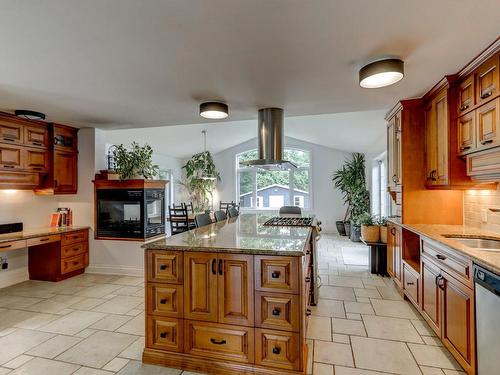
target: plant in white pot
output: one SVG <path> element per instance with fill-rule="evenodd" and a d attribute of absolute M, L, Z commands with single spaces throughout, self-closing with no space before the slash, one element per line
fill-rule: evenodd
<path fill-rule="evenodd" d="M 361 226 L 361 238 L 366 242 L 378 242 L 380 238 L 380 230 L 375 217 L 369 212 L 364 212 L 358 216 L 358 222 Z"/>
<path fill-rule="evenodd" d="M 377 221 L 379 226 L 380 232 L 380 241 L 383 243 L 387 243 L 387 218 L 382 216 Z"/>

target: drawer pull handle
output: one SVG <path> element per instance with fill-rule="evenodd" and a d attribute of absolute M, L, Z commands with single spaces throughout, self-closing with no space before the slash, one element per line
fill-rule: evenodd
<path fill-rule="evenodd" d="M 43 238 L 38 241 L 42 242 L 45 242 L 50 240 L 50 238 Z"/>
<path fill-rule="evenodd" d="M 460 107 L 460 111 L 463 111 L 469 108 L 469 105 L 468 104 Z"/>
<path fill-rule="evenodd" d="M 274 308 L 272 311 L 272 315 L 275 316 L 279 316 L 281 311 L 282 310 L 278 308 Z"/>
<path fill-rule="evenodd" d="M 215 275 L 217 274 L 216 265 L 216 259 L 214 259 L 216 258 L 212 259 L 212 266 L 211 264 L 212 270 L 212 274 Z"/>
<path fill-rule="evenodd" d="M 73 251 L 75 251 L 75 252 L 79 250 L 79 247 L 75 247 L 74 249 L 73 247 Z"/>
<path fill-rule="evenodd" d="M 492 91 L 487 91 L 489 92 L 486 92 L 481 95 L 481 99 L 484 99 L 492 95 Z"/>
<path fill-rule="evenodd" d="M 281 348 L 279 347 L 274 347 L 272 350 L 273 354 L 279 355 L 281 351 Z"/>
<path fill-rule="evenodd" d="M 310 316 L 312 313 L 310 309 L 306 309 L 306 316 Z"/>
<path fill-rule="evenodd" d="M 223 275 L 223 260 L 221 259 L 219 259 L 218 268 L 219 275 Z"/>
<path fill-rule="evenodd" d="M 306 277 L 305 280 L 306 282 L 310 282 L 311 280 L 311 278 L 310 277 Z"/>
<path fill-rule="evenodd" d="M 44 144 L 40 142 L 33 142 L 32 141 L 33 145 L 39 146 L 43 146 Z"/>
<path fill-rule="evenodd" d="M 462 146 L 461 149 L 463 151 L 468 150 L 472 147 L 470 146 Z"/>
<path fill-rule="evenodd" d="M 484 140 L 480 142 L 482 145 L 485 145 L 493 142 L 493 140 L 491 139 L 487 140 Z"/>
<path fill-rule="evenodd" d="M 5 165 L 2 167 L 11 169 L 15 168 L 15 166 L 9 165 Z"/>
<path fill-rule="evenodd" d="M 12 247 L 12 245 L 10 244 L 8 245 L 4 245 L 0 246 L 0 249 L 3 249 Z"/>
<path fill-rule="evenodd" d="M 161 264 L 160 266 L 160 270 L 166 270 L 168 267 L 168 265 L 166 264 Z"/>
<path fill-rule="evenodd" d="M 407 285 L 414 285 L 414 282 L 407 282 Z"/>
<path fill-rule="evenodd" d="M 226 344 L 226 340 L 217 340 L 213 338 L 210 339 L 210 340 L 213 344 L 218 345 L 222 345 Z"/>
<path fill-rule="evenodd" d="M 161 332 L 160 335 L 160 337 L 164 339 L 165 338 L 169 335 L 168 334 L 167 332 Z"/>
<path fill-rule="evenodd" d="M 79 235 L 75 235 L 74 234 L 73 239 L 78 239 L 79 237 Z"/>
<path fill-rule="evenodd" d="M 75 266 L 79 264 L 79 261 L 74 261 L 71 263 Z"/>
<path fill-rule="evenodd" d="M 436 258 L 440 260 L 444 260 L 442 261 L 446 260 L 446 257 L 442 255 L 438 254 L 436 254 Z"/>
<path fill-rule="evenodd" d="M 445 290 L 444 279 L 444 277 L 440 276 L 439 275 L 438 284 L 439 289 L 444 290 Z"/>
<path fill-rule="evenodd" d="M 3 140 L 5 141 L 14 142 L 15 140 L 11 138 L 5 138 L 4 136 Z"/>
<path fill-rule="evenodd" d="M 166 304 L 168 300 L 168 298 L 162 298 L 164 299 L 160 299 L 160 304 Z"/>
<path fill-rule="evenodd" d="M 280 277 L 280 271 L 273 271 L 271 275 L 272 278 L 276 279 Z"/>

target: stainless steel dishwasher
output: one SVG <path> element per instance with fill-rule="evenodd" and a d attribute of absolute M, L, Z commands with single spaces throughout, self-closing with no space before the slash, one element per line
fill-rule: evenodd
<path fill-rule="evenodd" d="M 477 375 L 485 375 L 498 374 L 500 370 L 500 289 L 500 276 L 480 266 L 474 264 L 475 298 L 476 341 L 477 361 Z"/>

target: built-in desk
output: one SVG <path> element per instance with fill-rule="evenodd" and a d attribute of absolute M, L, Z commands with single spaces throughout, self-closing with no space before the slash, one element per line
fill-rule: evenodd
<path fill-rule="evenodd" d="M 56 228 L 50 227 L 5 234 L 0 235 L 0 252 L 11 251 L 21 249 L 28 248 L 28 267 L 30 280 L 58 281 L 83 273 L 89 262 L 88 243 L 88 227 L 68 227 Z"/>

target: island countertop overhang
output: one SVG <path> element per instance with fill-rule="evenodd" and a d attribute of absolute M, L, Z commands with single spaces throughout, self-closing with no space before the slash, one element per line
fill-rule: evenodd
<path fill-rule="evenodd" d="M 242 254 L 263 255 L 297 256 L 305 256 L 307 251 L 312 231 L 311 227 L 271 227 L 262 225 L 270 215 L 251 213 L 245 213 L 235 218 L 231 218 L 226 221 L 215 223 L 173 236 L 161 238 L 142 245 L 143 249 L 164 250 L 191 251 Z"/>

